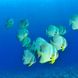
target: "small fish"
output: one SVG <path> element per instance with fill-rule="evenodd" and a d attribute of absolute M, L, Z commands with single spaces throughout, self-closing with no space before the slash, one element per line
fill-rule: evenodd
<path fill-rule="evenodd" d="M 18 32 L 17 37 L 19 40 L 19 41 L 23 41 L 28 35 L 29 34 L 28 30 L 24 29 L 20 29 Z"/>
<path fill-rule="evenodd" d="M 69 26 L 70 24 L 73 30 L 78 30 L 78 15 L 76 15 L 72 17 L 69 22 Z"/>
<path fill-rule="evenodd" d="M 7 20 L 6 24 L 7 28 L 11 28 L 14 24 L 14 20 L 11 18 Z"/>
<path fill-rule="evenodd" d="M 46 33 L 48 36 L 49 37 L 54 37 L 55 35 L 59 35 L 59 28 L 57 26 L 53 25 L 49 25 L 46 31 Z"/>
<path fill-rule="evenodd" d="M 29 25 L 29 21 L 27 19 L 24 19 L 20 20 L 20 27 L 23 28 L 27 28 Z"/>

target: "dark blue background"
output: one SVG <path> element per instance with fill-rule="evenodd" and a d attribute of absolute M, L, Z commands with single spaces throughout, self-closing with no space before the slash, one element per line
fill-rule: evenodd
<path fill-rule="evenodd" d="M 26 18 L 28 19 L 30 24 L 29 29 L 30 34 L 29 36 L 31 37 L 32 41 L 36 39 L 36 38 L 40 36 L 48 40 L 48 38 L 45 32 L 46 28 L 51 24 L 58 25 L 64 25 L 67 29 L 67 34 L 65 36 L 68 42 L 68 46 L 65 51 L 66 52 L 61 53 L 58 59 L 54 65 L 51 65 L 47 63 L 42 65 L 38 63 L 38 62 L 31 67 L 31 70 L 35 68 L 37 69 L 44 67 L 46 68 L 51 67 L 64 66 L 77 65 L 78 61 L 78 30 L 77 31 L 73 31 L 70 25 L 69 26 L 69 21 L 73 15 L 78 14 L 78 0 L 16 0 L 18 1 L 14 0 L 10 1 L 11 0 L 0 0 L 0 70 L 25 70 L 30 69 L 23 65 L 22 59 L 23 53 L 23 48 L 21 47 L 21 43 L 18 41 L 16 37 L 19 26 L 19 23 L 20 19 Z M 9 18 L 13 18 L 14 20 L 14 27 L 13 25 L 12 29 L 7 29 L 6 26 L 6 20 Z"/>

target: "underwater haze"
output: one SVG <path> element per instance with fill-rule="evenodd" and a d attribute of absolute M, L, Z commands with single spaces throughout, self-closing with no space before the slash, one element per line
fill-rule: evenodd
<path fill-rule="evenodd" d="M 69 21 L 72 17 L 73 15 L 77 15 L 78 13 L 78 0 L 0 0 L 0 78 L 78 78 L 78 30 L 76 30 L 74 31 L 69 23 Z M 17 38 L 17 32 L 19 28 L 19 21 L 22 19 L 28 19 L 29 23 L 29 28 L 28 26 L 29 34 L 29 35 L 32 41 L 36 40 L 39 37 L 41 37 L 48 41 L 50 40 L 46 34 L 46 30 L 49 25 L 57 25 L 57 26 L 61 25 L 65 27 L 66 27 L 67 31 L 64 37 L 66 38 L 68 46 L 66 48 L 64 52 L 60 52 L 59 55 L 59 57 L 54 64 L 44 63 L 46 64 L 40 64 L 37 59 L 35 65 L 34 63 L 31 67 L 27 67 L 29 66 L 23 64 L 23 60 L 22 59 L 24 51 L 24 49 L 21 45 L 21 44 Z M 7 23 L 7 19 L 10 19 L 11 17 L 14 21 L 14 25 L 10 28 L 7 28 L 6 23 Z"/>

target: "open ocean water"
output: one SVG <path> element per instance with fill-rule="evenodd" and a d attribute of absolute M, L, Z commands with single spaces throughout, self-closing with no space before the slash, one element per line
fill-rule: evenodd
<path fill-rule="evenodd" d="M 69 21 L 73 15 L 78 14 L 78 0 L 0 0 L 0 78 L 78 78 L 78 30 L 74 31 L 69 24 Z M 29 21 L 29 35 L 33 42 L 37 37 L 41 37 L 48 41 L 48 37 L 46 34 L 46 29 L 49 25 L 53 24 L 54 25 L 62 25 L 66 27 L 67 28 L 67 32 L 65 35 L 66 40 L 67 38 L 68 45 L 64 52 L 62 53 L 60 53 L 59 57 L 55 63 L 53 65 L 48 63 L 42 64 L 38 63 L 38 62 L 33 65 L 30 67 L 28 67 L 24 65 L 22 60 L 24 48 L 22 48 L 21 44 L 18 40 L 16 36 L 17 36 L 17 31 L 19 27 L 19 21 L 22 19 L 28 19 Z M 7 19 L 8 19 L 11 18 L 14 20 L 14 24 L 12 28 L 8 29 L 6 26 Z"/>

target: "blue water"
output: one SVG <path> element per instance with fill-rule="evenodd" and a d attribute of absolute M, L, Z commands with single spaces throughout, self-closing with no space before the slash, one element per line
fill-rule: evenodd
<path fill-rule="evenodd" d="M 0 0 L 0 72 L 7 72 L 10 75 L 16 75 L 16 74 L 20 75 L 21 74 L 15 72 L 22 72 L 22 76 L 24 74 L 25 76 L 17 77 L 19 78 L 29 78 L 30 75 L 30 78 L 34 78 L 33 75 L 37 75 L 36 76 L 35 78 L 42 78 L 39 73 L 44 73 L 44 75 L 47 75 L 48 73 L 49 77 L 43 77 L 46 78 L 53 78 L 51 75 L 50 77 L 49 73 L 57 71 L 57 67 L 60 72 L 62 68 L 63 72 L 65 69 L 63 70 L 64 67 L 67 67 L 67 69 L 71 67 L 75 67 L 78 66 L 78 29 L 77 31 L 73 31 L 70 25 L 69 26 L 69 21 L 72 16 L 76 14 L 78 14 L 78 0 Z M 30 68 L 24 65 L 23 64 L 22 60 L 23 52 L 23 48 L 22 48 L 20 43 L 16 37 L 18 28 L 19 28 L 19 23 L 20 19 L 24 19 L 22 18 L 26 18 L 28 19 L 30 24 L 29 29 L 30 34 L 28 35 L 31 37 L 32 41 L 36 39 L 38 37 L 42 37 L 47 40 L 48 40 L 48 38 L 45 32 L 46 28 L 51 24 L 58 25 L 63 25 L 67 28 L 67 32 L 65 36 L 65 39 L 66 37 L 68 43 L 68 47 L 66 49 L 63 53 L 60 53 L 60 56 L 54 65 L 51 65 L 47 63 L 45 64 L 39 64 L 38 62 L 31 67 Z M 14 25 L 11 29 L 7 29 L 6 26 L 6 20 L 9 18 L 13 18 L 14 20 Z M 5 74 L 6 73 L 3 73 L 3 77 Z M 25 75 L 25 73 L 26 71 L 27 75 Z M 3 78 L 1 75 L 0 78 Z M 9 76 L 5 77 L 8 78 L 9 78 Z M 78 76 L 74 77 L 77 78 L 78 78 Z M 56 78 L 61 78 L 62 77 L 58 77 Z M 15 78 L 17 78 L 16 77 L 12 77 Z M 55 78 L 57 77 L 53 77 Z M 67 76 L 66 78 L 68 78 Z M 1 73 L 0 74 L 2 75 Z"/>

